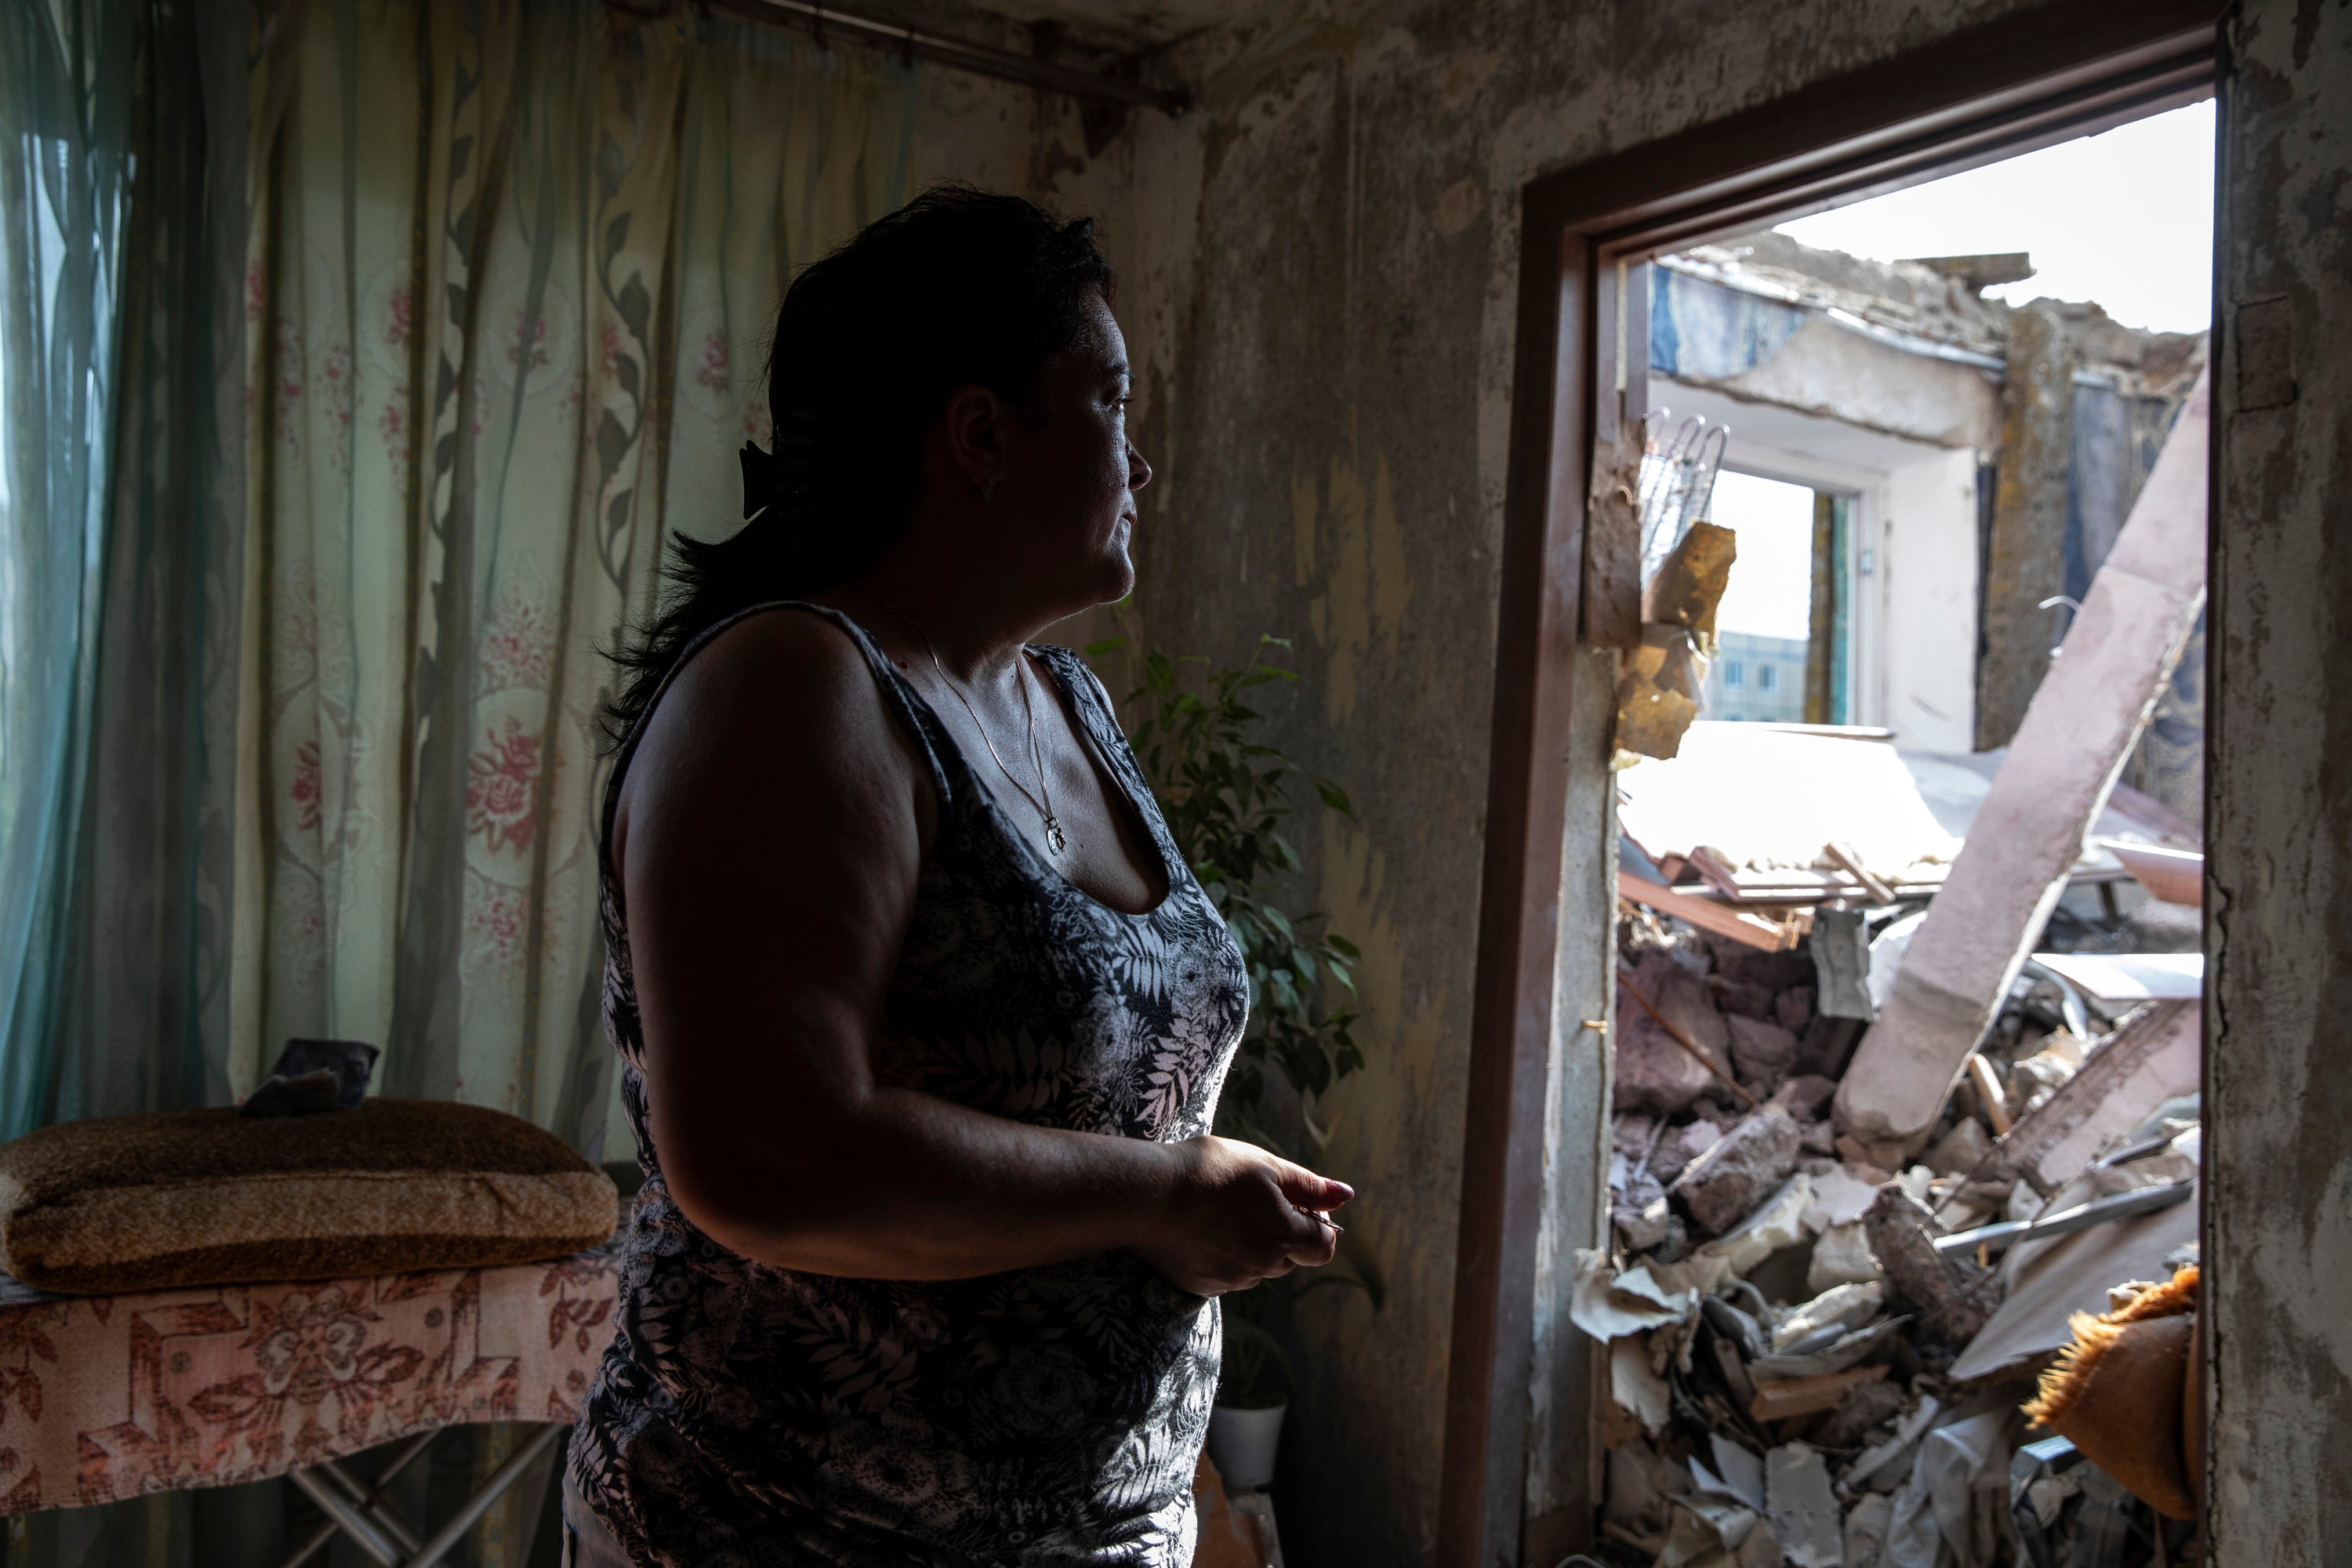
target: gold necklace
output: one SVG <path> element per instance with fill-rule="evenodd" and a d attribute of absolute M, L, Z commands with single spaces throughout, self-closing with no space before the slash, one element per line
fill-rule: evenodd
<path fill-rule="evenodd" d="M 993 742 L 955 679 L 946 670 L 927 631 L 919 622 L 860 581 L 855 584 L 887 611 L 917 632 L 940 678 L 966 710 L 999 770 L 1041 816 L 1050 850 L 1056 855 L 1066 852 L 1067 844 L 1066 834 L 1050 805 L 1050 790 L 1036 732 L 1025 654 L 1016 654 L 1021 668 L 1018 676 L 1033 761 L 1037 769 L 1042 799 L 1013 774 L 993 745 Z"/>

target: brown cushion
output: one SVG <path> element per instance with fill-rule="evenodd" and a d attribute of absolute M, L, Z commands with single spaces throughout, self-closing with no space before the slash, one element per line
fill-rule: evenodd
<path fill-rule="evenodd" d="M 551 1133 L 508 1113 L 451 1102 L 373 1098 L 353 1110 L 278 1119 L 241 1118 L 230 1108 L 91 1120 L 47 1127 L 0 1147 L 0 1269 L 40 1289 L 82 1295 L 228 1283 L 326 1279 L 542 1260 L 597 1245 L 613 1232 L 617 1206 L 613 1182 Z"/>

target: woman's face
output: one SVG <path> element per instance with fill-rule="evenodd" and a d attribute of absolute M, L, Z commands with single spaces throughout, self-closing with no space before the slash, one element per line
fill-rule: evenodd
<path fill-rule="evenodd" d="M 1135 493 L 1149 481 L 1152 470 L 1129 443 L 1125 416 L 1131 383 L 1123 336 L 1105 301 L 1093 295 L 1087 303 L 1087 330 L 1077 345 L 1048 361 L 1041 389 L 1042 420 L 1034 426 L 1019 421 L 1006 449 L 1005 480 L 997 487 L 989 510 L 1018 525 L 1024 577 L 1077 608 L 1119 599 L 1130 591 L 1135 576 L 1128 548 L 1136 516 Z"/>

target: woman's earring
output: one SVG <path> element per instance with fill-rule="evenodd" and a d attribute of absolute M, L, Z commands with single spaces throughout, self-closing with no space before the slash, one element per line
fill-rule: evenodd
<path fill-rule="evenodd" d="M 993 485 L 992 483 L 981 487 L 981 496 L 984 506 L 992 504 L 992 500 Z"/>

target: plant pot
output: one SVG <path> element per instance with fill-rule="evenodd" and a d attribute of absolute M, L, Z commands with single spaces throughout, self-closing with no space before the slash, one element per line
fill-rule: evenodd
<path fill-rule="evenodd" d="M 1213 1409 L 1206 1439 L 1210 1455 L 1227 1490 L 1254 1490 L 1265 1489 L 1273 1479 L 1278 1438 L 1287 1403 L 1266 1407 L 1240 1407 L 1217 1405 Z"/>

